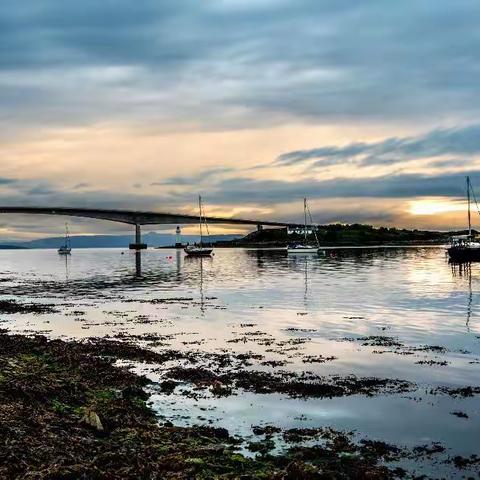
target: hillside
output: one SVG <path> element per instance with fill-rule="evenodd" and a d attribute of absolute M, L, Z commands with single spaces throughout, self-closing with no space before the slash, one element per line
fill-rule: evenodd
<path fill-rule="evenodd" d="M 467 232 L 447 232 L 412 230 L 382 227 L 377 228 L 369 225 L 355 224 L 350 225 L 334 224 L 318 226 L 317 234 L 320 244 L 324 246 L 355 246 L 421 244 L 441 244 L 446 242 L 450 236 L 457 234 L 463 234 Z M 287 234 L 286 229 L 266 229 L 253 232 L 242 238 L 225 242 L 217 242 L 216 246 L 223 247 L 231 246 L 268 247 L 283 247 L 290 243 L 303 241 L 303 235 L 295 234 Z M 315 242 L 315 237 L 311 233 L 308 238 L 308 242 Z"/>

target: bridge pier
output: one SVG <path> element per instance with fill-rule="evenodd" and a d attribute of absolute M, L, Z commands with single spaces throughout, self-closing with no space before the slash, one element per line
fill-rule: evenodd
<path fill-rule="evenodd" d="M 263 229 L 263 225 L 261 224 L 257 224 L 257 231 L 262 231 Z"/>
<path fill-rule="evenodd" d="M 130 249 L 135 250 L 142 250 L 147 248 L 147 244 L 141 242 L 141 228 L 140 224 L 136 224 L 135 227 L 135 243 L 131 243 L 129 246 Z"/>

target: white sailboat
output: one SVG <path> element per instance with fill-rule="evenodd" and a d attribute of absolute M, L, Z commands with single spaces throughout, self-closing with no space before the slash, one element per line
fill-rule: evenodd
<path fill-rule="evenodd" d="M 313 224 L 312 226 L 312 230 L 315 236 L 316 241 L 317 245 L 308 244 L 307 239 L 307 234 L 308 230 L 307 225 L 307 213 L 308 207 L 306 198 L 304 198 L 304 242 L 292 244 L 287 246 L 287 252 L 290 254 L 303 254 L 320 253 L 319 243 Z"/>
<path fill-rule="evenodd" d="M 64 245 L 60 246 L 59 250 L 58 248 L 58 253 L 61 255 L 70 255 L 71 253 L 71 247 L 69 233 L 68 229 L 68 225 L 66 222 L 65 227 L 65 236 Z"/>
<path fill-rule="evenodd" d="M 201 196 L 199 196 L 199 223 L 200 237 L 200 241 L 198 245 L 187 245 L 184 249 L 185 253 L 190 256 L 209 256 L 212 254 L 213 248 L 203 246 L 203 239 L 202 220 L 202 216 L 205 217 L 202 213 L 203 212 L 203 208 Z M 208 234 L 208 226 L 205 220 L 205 225 L 207 229 Z"/>

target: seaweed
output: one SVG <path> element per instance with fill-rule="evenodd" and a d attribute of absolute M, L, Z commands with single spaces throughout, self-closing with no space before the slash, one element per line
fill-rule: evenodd
<path fill-rule="evenodd" d="M 273 456 L 268 453 L 275 446 L 271 439 L 251 443 L 249 447 L 261 456 L 255 459 L 246 457 L 236 452 L 238 441 L 225 429 L 212 426 L 176 427 L 168 421 L 161 425 L 147 403 L 148 395 L 145 390 L 149 380 L 115 364 L 110 342 L 65 342 L 61 340 L 49 340 L 41 336 L 28 337 L 1 333 L 0 341 L 0 478 L 11 479 L 101 478 L 122 479 L 246 479 L 313 479 L 334 478 L 357 479 L 367 478 L 384 479 L 398 478 L 399 471 L 380 464 L 385 455 L 377 446 L 375 455 L 366 445 L 354 446 L 345 435 L 339 434 L 325 447 L 291 449 L 281 455 Z M 124 358 L 141 355 L 141 351 L 133 352 L 127 344 L 114 344 L 114 350 Z M 262 431 L 266 434 L 276 431 L 265 426 Z M 212 377 L 204 372 L 192 378 Z M 354 452 L 347 461 L 344 452 Z"/>

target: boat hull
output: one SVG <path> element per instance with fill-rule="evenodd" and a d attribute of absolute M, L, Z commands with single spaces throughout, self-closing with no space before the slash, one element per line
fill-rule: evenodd
<path fill-rule="evenodd" d="M 59 249 L 58 250 L 58 254 L 63 255 L 70 255 L 71 253 L 71 248 L 61 248 Z"/>
<path fill-rule="evenodd" d="M 202 257 L 211 256 L 213 249 L 211 248 L 194 248 L 188 249 L 190 248 L 185 248 L 184 250 L 187 255 L 190 256 Z"/>
<path fill-rule="evenodd" d="M 447 249 L 449 257 L 451 261 L 460 263 L 474 261 L 480 261 L 480 248 L 459 248 L 451 247 Z"/>
<path fill-rule="evenodd" d="M 289 254 L 315 254 L 319 253 L 319 249 L 316 247 L 300 247 L 296 248 L 287 248 L 288 255 Z"/>

